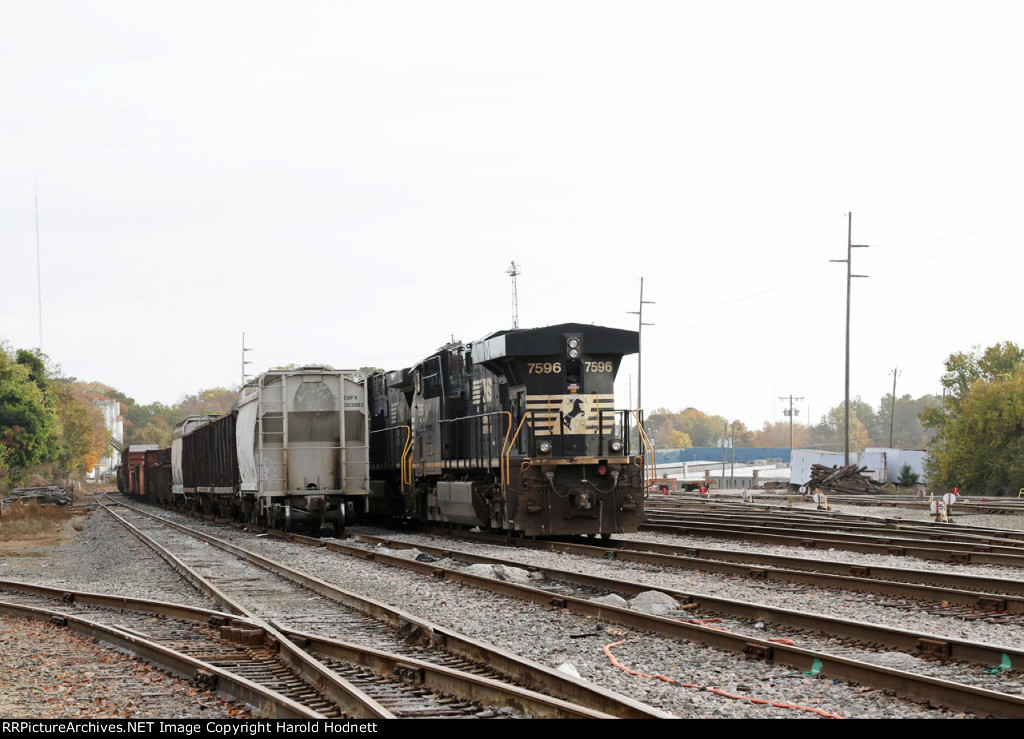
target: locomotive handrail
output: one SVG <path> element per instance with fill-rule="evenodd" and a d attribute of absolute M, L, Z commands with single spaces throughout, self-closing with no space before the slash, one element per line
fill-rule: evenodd
<path fill-rule="evenodd" d="M 412 485 L 412 461 L 411 452 L 413 441 L 411 426 L 404 426 L 398 427 L 404 429 L 409 433 L 404 446 L 400 463 L 400 471 L 401 481 L 403 488 L 407 484 Z"/>
<path fill-rule="evenodd" d="M 502 464 L 505 476 L 503 480 L 505 484 L 510 484 L 510 474 L 509 470 L 511 449 L 518 439 L 520 433 L 527 418 L 532 416 L 533 411 L 527 411 L 523 416 L 517 429 L 510 441 L 506 432 L 506 442 L 502 452 Z M 511 414 L 509 413 L 510 418 L 509 429 L 509 433 L 511 430 Z"/>
<path fill-rule="evenodd" d="M 509 437 L 512 427 L 512 417 L 509 411 L 504 411 L 499 414 L 507 416 L 508 422 L 508 426 L 505 435 L 502 454 L 499 458 L 500 472 L 503 485 L 509 484 L 510 480 L 510 473 L 508 467 L 508 461 Z"/>
<path fill-rule="evenodd" d="M 643 447 L 644 455 L 643 453 L 644 462 L 643 469 L 646 481 L 654 479 L 655 473 L 655 468 L 653 459 L 648 463 L 648 452 L 653 457 L 654 447 L 647 436 L 642 423 L 639 417 L 640 410 L 633 410 L 629 412 L 632 413 L 636 421 L 640 441 Z"/>

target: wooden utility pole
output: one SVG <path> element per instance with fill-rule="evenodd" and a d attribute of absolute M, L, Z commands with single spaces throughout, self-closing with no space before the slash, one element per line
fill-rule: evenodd
<path fill-rule="evenodd" d="M 897 366 L 892 372 L 893 378 L 893 385 L 890 418 L 890 429 L 889 448 L 893 448 L 894 438 L 894 413 L 896 394 L 896 379 L 899 374 Z"/>
<path fill-rule="evenodd" d="M 641 276 L 640 283 L 640 298 L 638 311 L 631 311 L 628 313 L 638 315 L 638 379 L 637 410 L 643 410 L 642 397 L 642 330 L 643 326 L 649 326 L 653 324 L 643 322 L 643 306 L 646 304 L 654 304 L 654 301 L 645 301 L 643 298 L 643 279 Z"/>
<path fill-rule="evenodd" d="M 793 398 L 795 397 L 791 395 L 787 397 L 789 398 L 783 397 L 778 398 L 783 401 L 788 400 L 789 404 L 789 410 L 784 412 L 790 419 L 790 444 L 791 458 L 794 447 L 794 416 L 800 411 L 793 409 L 794 401 L 799 401 L 805 399 L 802 397 Z"/>
<path fill-rule="evenodd" d="M 868 248 L 868 245 L 852 245 L 852 211 L 848 215 L 848 252 L 846 260 L 829 260 L 833 262 L 845 262 L 847 266 L 846 324 L 845 355 L 845 376 L 844 413 L 845 419 L 844 434 L 845 466 L 849 466 L 850 460 L 849 442 L 850 438 L 849 431 L 850 409 L 850 323 L 851 301 L 851 282 L 853 277 L 868 277 L 864 275 L 852 275 L 852 248 Z"/>

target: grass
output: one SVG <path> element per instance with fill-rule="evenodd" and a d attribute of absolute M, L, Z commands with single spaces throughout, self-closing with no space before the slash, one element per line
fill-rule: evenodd
<path fill-rule="evenodd" d="M 15 538 L 40 536 L 59 533 L 65 523 L 75 515 L 73 510 L 68 507 L 49 505 L 39 505 L 33 501 L 25 503 L 16 503 L 5 505 L 0 516 L 0 542 L 9 541 Z"/>

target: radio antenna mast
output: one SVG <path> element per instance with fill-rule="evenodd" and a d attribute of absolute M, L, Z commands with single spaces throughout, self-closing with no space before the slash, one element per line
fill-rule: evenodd
<path fill-rule="evenodd" d="M 513 260 L 506 273 L 510 275 L 512 283 L 512 305 L 513 329 L 519 329 L 517 289 L 517 283 L 516 278 L 521 273 L 517 264 Z"/>
<path fill-rule="evenodd" d="M 36 178 L 34 174 L 35 225 L 37 254 L 37 278 L 38 300 L 39 338 L 39 351 L 42 352 L 43 339 L 42 334 L 42 307 L 41 284 L 41 267 L 40 244 L 39 221 L 38 190 Z"/>

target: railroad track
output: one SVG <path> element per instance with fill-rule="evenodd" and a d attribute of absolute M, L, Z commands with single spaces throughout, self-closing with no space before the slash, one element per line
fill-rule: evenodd
<path fill-rule="evenodd" d="M 340 718 L 345 716 L 337 707 L 312 694 L 307 686 L 295 678 L 269 645 L 252 637 L 260 630 L 255 624 L 236 621 L 226 614 L 154 601 L 137 600 L 28 585 L 10 581 L 0 581 L 0 611 L 13 616 L 49 621 L 132 654 L 207 689 L 244 703 L 267 716 L 278 718 Z M 247 636 L 239 639 L 240 630 Z"/>
<path fill-rule="evenodd" d="M 1009 566 L 1024 566 L 1024 540 L 1017 538 L 1018 531 L 1004 536 L 1002 529 L 985 536 L 976 529 L 968 533 L 945 528 L 941 525 L 924 530 L 890 522 L 870 528 L 861 525 L 856 532 L 852 524 L 840 531 L 835 524 L 819 525 L 805 517 L 779 521 L 770 516 L 740 515 L 689 511 L 662 517 L 655 514 L 641 527 L 641 531 L 682 535 L 698 535 L 801 547 L 808 549 L 834 549 L 936 560 L 960 564 L 995 564 Z"/>
<path fill-rule="evenodd" d="M 998 668 L 1005 664 L 1024 665 L 1024 651 L 1014 646 L 998 646 L 838 618 L 664 588 L 657 590 L 675 601 L 669 616 L 654 616 L 612 606 L 605 601 L 595 608 L 593 598 L 613 594 L 629 600 L 653 589 L 648 585 L 624 581 L 621 576 L 609 578 L 534 566 L 513 559 L 485 556 L 362 534 L 350 536 L 380 561 L 385 558 L 394 565 L 422 569 L 424 563 L 409 564 L 409 560 L 380 548 L 413 549 L 462 568 L 475 564 L 524 568 L 537 578 L 528 585 L 494 581 L 487 576 L 450 573 L 447 577 L 541 602 L 556 600 L 563 607 L 637 629 L 677 638 L 686 638 L 722 646 L 718 635 L 678 629 L 677 622 L 737 634 L 740 639 L 732 648 L 742 647 L 745 654 L 775 655 L 787 640 L 820 661 L 842 656 L 851 663 L 835 665 L 835 675 L 850 679 L 855 671 L 863 684 L 893 690 L 908 677 L 886 669 L 893 664 L 915 669 L 916 676 L 929 677 L 958 685 L 929 683 L 931 690 L 947 689 L 950 695 L 963 689 L 952 705 L 964 707 L 979 699 L 973 688 L 1004 693 L 1010 713 L 1020 710 L 1020 673 Z M 921 602 L 904 598 L 890 605 L 905 608 L 921 608 Z M 878 666 L 880 670 L 859 669 L 866 665 Z M 963 668 L 971 664 L 979 669 Z"/>
<path fill-rule="evenodd" d="M 637 631 L 660 631 L 664 622 L 670 622 L 665 631 L 671 638 L 696 641 L 727 650 L 797 668 L 815 674 L 872 685 L 910 697 L 984 715 L 1007 716 L 1023 715 L 1021 696 L 999 692 L 1001 686 L 1016 679 L 1005 675 L 1006 670 L 995 670 L 992 677 L 969 686 L 951 679 L 923 675 L 928 662 L 934 674 L 942 675 L 942 666 L 962 659 L 990 667 L 995 656 L 991 648 L 972 655 L 971 643 L 932 638 L 929 634 L 905 633 L 897 638 L 914 640 L 912 644 L 904 644 L 902 654 L 880 637 L 883 630 L 875 630 L 865 635 L 832 636 L 827 651 L 814 651 L 805 635 L 811 631 L 837 630 L 835 624 L 821 625 L 826 621 L 783 627 L 807 630 L 793 634 L 801 640 L 799 646 L 770 641 L 756 630 L 756 622 L 773 623 L 773 630 L 778 627 L 764 609 L 747 616 L 700 596 L 702 612 L 682 614 L 692 622 L 617 612 L 613 606 L 592 604 L 592 596 L 611 589 L 607 583 L 571 581 L 571 577 L 550 575 L 552 584 L 529 593 L 517 592 L 515 596 L 605 621 L 623 624 Z M 381 550 L 382 541 L 354 544 L 276 535 L 264 541 L 282 538 L 330 550 L 343 551 L 358 557 L 400 566 L 437 578 L 453 580 L 507 593 L 518 590 L 507 583 L 495 584 L 492 578 L 468 576 L 453 570 L 443 571 L 431 562 L 417 561 Z M 676 594 L 679 604 L 689 607 L 688 594 Z M 714 622 L 721 613 L 731 631 L 722 632 L 722 622 Z M 898 657 L 908 661 L 894 666 L 892 660 Z M 1011 660 L 1024 660 L 1024 656 L 1014 652 Z M 603 557 L 622 554 L 604 550 Z M 948 671 L 952 679 L 957 668 L 954 664 Z M 444 556 L 445 549 L 435 553 Z"/>
<path fill-rule="evenodd" d="M 600 717 L 611 715 L 634 717 L 664 717 L 668 714 L 470 639 L 402 611 L 342 589 L 231 544 L 131 507 L 120 507 L 115 514 L 139 536 L 161 551 L 182 573 L 229 611 L 257 623 L 283 650 L 296 651 L 290 661 L 302 661 L 302 676 L 321 690 L 325 684 L 331 686 L 328 697 L 349 709 L 342 694 L 373 702 L 372 696 L 386 695 L 380 707 L 390 715 L 431 715 L 441 700 L 436 696 L 422 697 L 424 685 L 444 685 L 449 692 L 446 698 L 467 696 L 477 701 L 486 699 L 492 708 L 518 710 L 539 717 Z M 315 649 L 313 657 L 301 656 L 303 646 Z M 352 666 L 338 671 L 339 660 Z M 329 659 L 318 658 L 327 650 Z"/>
<path fill-rule="evenodd" d="M 808 614 L 786 613 L 783 618 L 800 620 L 807 631 L 846 633 L 843 655 L 805 646 L 810 640 L 803 637 L 800 647 L 784 638 L 774 641 L 740 629 L 742 619 L 766 621 L 773 617 L 783 620 L 781 611 L 732 602 L 716 601 L 701 619 L 687 615 L 687 620 L 645 614 L 592 600 L 597 591 L 620 592 L 629 585 L 561 572 L 550 577 L 558 583 L 553 590 L 511 583 L 440 567 L 422 558 L 410 558 L 382 549 L 383 541 L 370 539 L 359 543 L 338 543 L 292 536 L 291 540 L 420 572 L 432 578 L 445 578 L 506 594 L 642 631 L 701 643 L 812 672 L 897 692 L 909 698 L 937 702 L 952 708 L 1003 717 L 1024 716 L 1024 697 L 998 692 L 999 677 L 970 684 L 910 672 L 887 665 L 876 656 L 883 653 L 890 660 L 896 643 L 903 639 L 906 657 L 917 660 L 916 651 L 934 659 L 965 659 L 989 666 L 999 659 L 988 646 L 887 629 Z M 724 631 L 720 625 L 709 623 L 715 610 L 748 608 L 748 616 L 733 616 L 736 628 Z M 861 659 L 850 657 L 850 640 L 856 638 L 861 645 Z M 428 551 L 420 552 L 446 558 L 458 556 L 447 550 Z M 1013 656 L 1024 662 L 1024 653 L 1013 652 Z M 679 602 L 691 597 L 687 594 L 677 594 Z"/>
<path fill-rule="evenodd" d="M 796 499 L 809 500 L 809 495 L 796 492 L 775 492 L 760 490 L 714 490 L 710 495 L 678 491 L 665 495 L 652 492 L 647 503 L 662 507 L 678 503 L 696 503 L 701 501 L 724 502 L 741 502 L 744 495 L 752 495 L 754 504 L 764 504 L 776 507 L 789 503 Z M 828 494 L 828 502 L 836 504 L 883 508 L 887 507 L 929 511 L 930 502 L 928 498 L 908 495 L 889 494 L 869 495 Z M 980 496 L 964 496 L 959 498 L 954 505 L 954 510 L 964 514 L 1012 515 L 1024 515 L 1024 499 Z"/>

